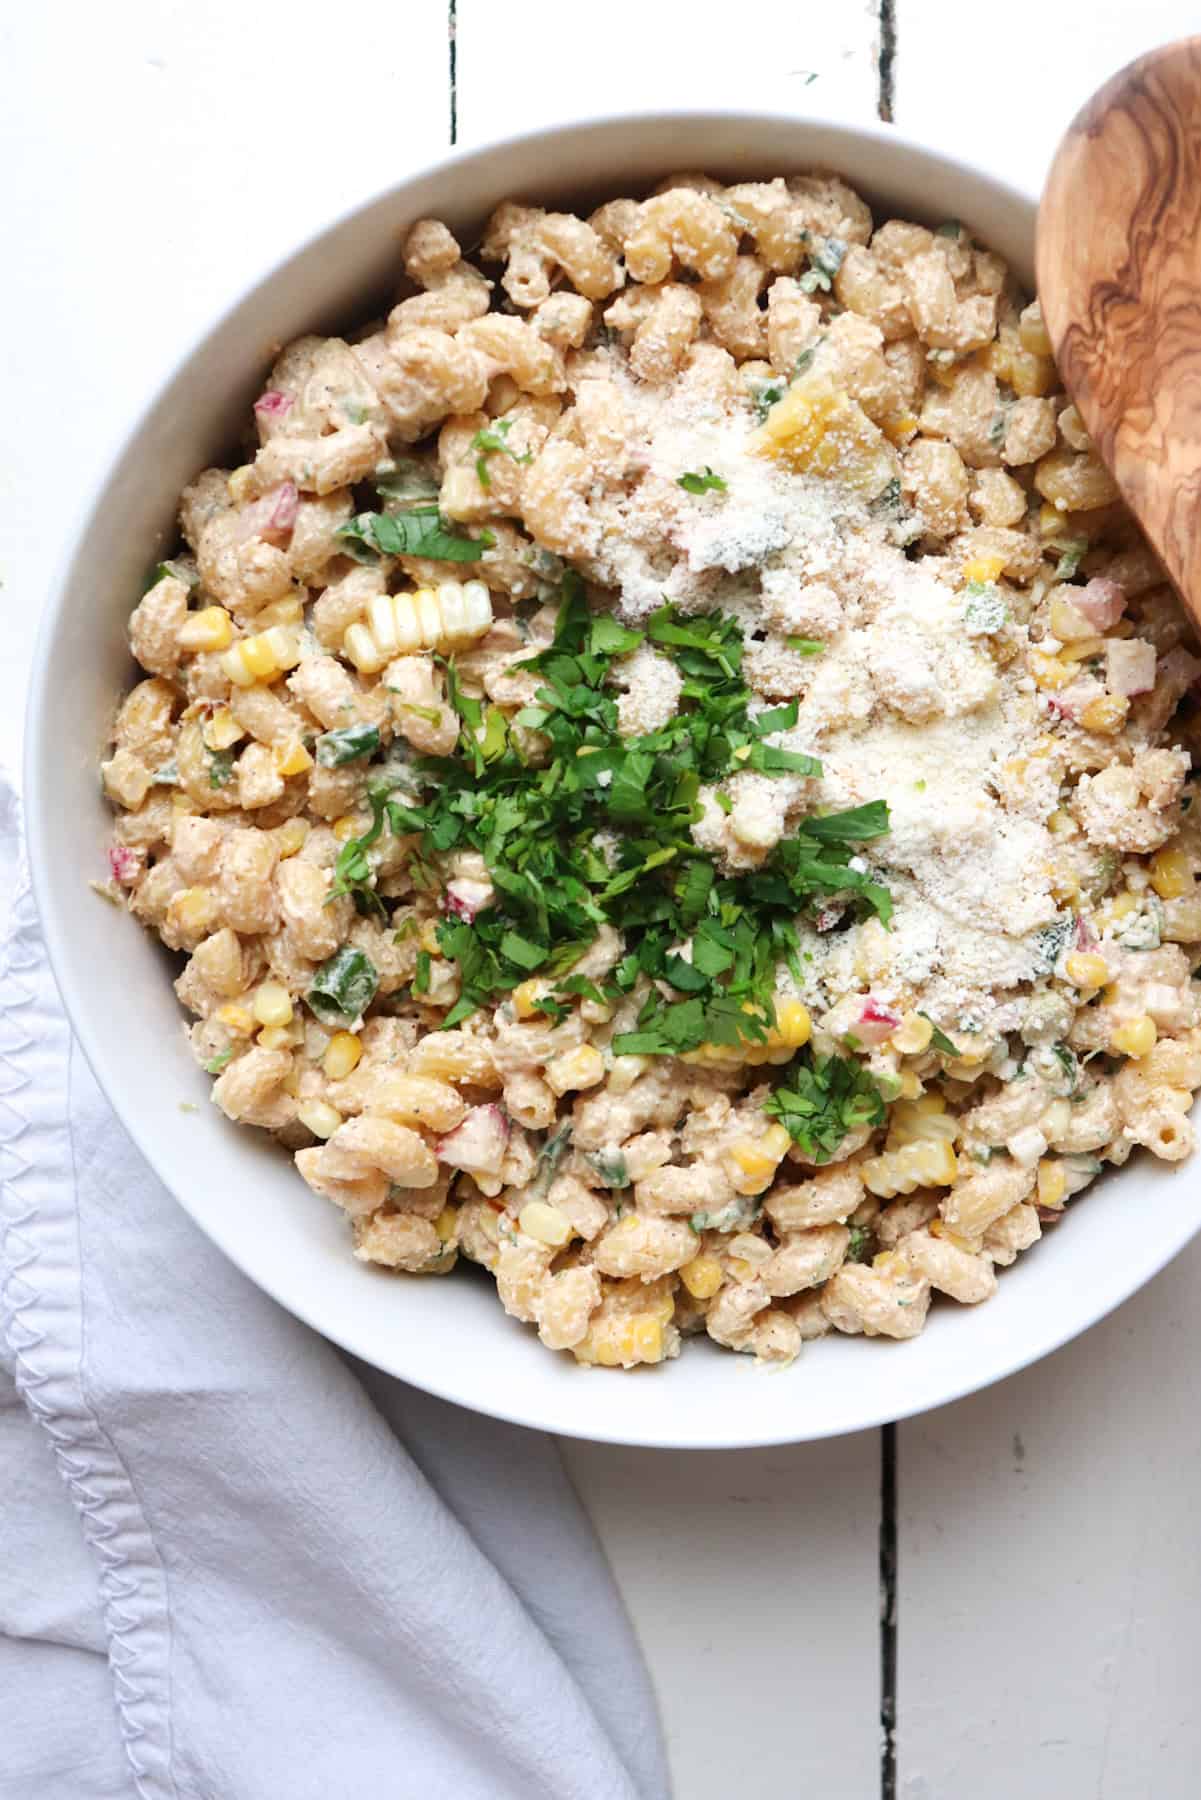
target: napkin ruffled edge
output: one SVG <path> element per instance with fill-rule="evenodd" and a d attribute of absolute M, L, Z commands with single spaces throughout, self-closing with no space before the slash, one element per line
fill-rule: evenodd
<path fill-rule="evenodd" d="M 118 1451 L 89 1403 L 82 1377 L 82 1317 L 77 1218 L 72 1204 L 73 1180 L 38 1180 L 38 1169 L 71 1164 L 73 1153 L 69 1124 L 70 1037 L 48 969 L 27 868 L 22 860 L 6 942 L 0 955 L 0 1326 L 14 1360 L 16 1384 L 26 1407 L 45 1432 L 97 1563 L 99 1596 L 108 1642 L 119 1727 L 139 1800 L 179 1800 L 171 1770 L 170 1691 L 171 1625 L 165 1572 L 142 1506 Z M 36 1053 L 45 1059 L 46 1077 L 34 1081 L 22 1063 Z"/>

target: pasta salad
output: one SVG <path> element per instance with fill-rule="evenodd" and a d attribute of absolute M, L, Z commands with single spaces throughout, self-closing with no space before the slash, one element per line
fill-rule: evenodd
<path fill-rule="evenodd" d="M 192 1047 L 227 1118 L 275 1134 L 310 1188 L 346 1213 L 357 1256 L 389 1270 L 441 1276 L 465 1258 L 490 1272 L 505 1310 L 580 1363 L 628 1368 L 671 1359 L 691 1334 L 779 1363 L 828 1330 L 904 1339 L 921 1331 L 934 1293 L 974 1305 L 1101 1171 L 1142 1147 L 1171 1162 L 1190 1153 L 1201 1036 L 1192 972 L 1201 959 L 1201 847 L 1190 775 L 1199 662 L 1184 617 L 1059 385 L 1039 307 L 964 226 L 882 222 L 834 175 L 732 184 L 687 173 L 582 217 L 504 202 L 469 258 L 444 224 L 423 218 L 404 236 L 404 290 L 389 314 L 344 338 L 306 336 L 282 350 L 256 403 L 236 467 L 204 470 L 181 497 L 181 548 L 156 570 L 129 623 L 141 677 L 120 703 L 102 781 L 116 812 L 108 892 L 183 959 L 176 983 Z"/>

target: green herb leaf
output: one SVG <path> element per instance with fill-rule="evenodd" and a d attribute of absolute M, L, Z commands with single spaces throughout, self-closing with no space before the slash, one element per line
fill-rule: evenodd
<path fill-rule="evenodd" d="M 203 1064 L 204 1070 L 209 1073 L 215 1075 L 221 1072 L 230 1061 L 233 1055 L 232 1047 L 217 1053 Z"/>
<path fill-rule="evenodd" d="M 764 1104 L 764 1112 L 783 1123 L 808 1160 L 821 1165 L 831 1160 L 848 1134 L 864 1125 L 875 1127 L 884 1122 L 886 1109 L 877 1085 L 868 1070 L 857 1060 L 835 1056 L 828 1057 L 800 1057 L 790 1067 L 788 1080 L 775 1089 Z"/>
<path fill-rule="evenodd" d="M 518 464 L 527 464 L 533 459 L 531 450 L 518 454 L 508 444 L 507 437 L 515 421 L 511 419 L 498 419 L 490 426 L 478 430 L 471 439 L 469 447 L 477 451 L 476 466 L 477 478 L 484 488 L 490 487 L 491 482 L 487 467 L 487 455 L 499 453 L 505 454 Z"/>
<path fill-rule="evenodd" d="M 387 464 L 379 466 L 371 477 L 372 484 L 381 497 L 405 507 L 424 505 L 437 501 L 440 490 L 440 479 L 436 470 L 424 461 L 416 458 L 395 457 Z"/>
<path fill-rule="evenodd" d="M 922 1011 L 918 1014 L 932 1025 L 932 1037 L 931 1041 L 934 1048 L 943 1054 L 958 1058 L 959 1053 L 955 1044 L 935 1023 L 928 1013 Z"/>
<path fill-rule="evenodd" d="M 377 992 L 379 979 L 374 965 L 362 950 L 345 944 L 315 971 L 312 985 L 306 997 L 309 1007 L 321 1022 L 345 1027 L 353 1024 L 362 1017 Z"/>
<path fill-rule="evenodd" d="M 422 557 L 434 560 L 461 562 L 476 562 L 484 550 L 495 543 L 494 534 L 484 529 L 476 539 L 457 535 L 449 524 L 442 519 L 436 506 L 421 505 L 401 514 L 362 513 L 337 529 L 335 536 L 345 544 L 356 543 L 380 555 Z"/>
<path fill-rule="evenodd" d="M 318 736 L 316 743 L 316 761 L 322 768 L 334 768 L 370 756 L 380 746 L 380 732 L 378 727 L 373 725 L 357 724 L 335 729 Z"/>
<path fill-rule="evenodd" d="M 727 491 L 728 483 L 715 473 L 710 466 L 706 465 L 702 472 L 689 471 L 677 477 L 677 484 L 692 495 L 701 495 L 708 491 Z"/>
<path fill-rule="evenodd" d="M 588 650 L 591 655 L 608 657 L 628 654 L 644 642 L 644 632 L 624 627 L 609 614 L 602 613 L 593 617 L 589 630 Z"/>
<path fill-rule="evenodd" d="M 228 748 L 210 753 L 209 764 L 209 779 L 210 787 L 217 789 L 225 787 L 232 777 L 235 760 L 234 749 Z"/>
<path fill-rule="evenodd" d="M 1081 562 L 1089 549 L 1088 539 L 1063 540 L 1055 546 L 1062 551 L 1055 570 L 1055 580 L 1064 582 L 1071 581 L 1077 573 Z"/>
<path fill-rule="evenodd" d="M 785 640 L 788 649 L 805 656 L 817 655 L 826 649 L 824 642 L 801 636 L 788 636 Z"/>
<path fill-rule="evenodd" d="M 848 247 L 846 242 L 835 237 L 816 237 L 812 234 L 807 234 L 810 247 L 808 253 L 810 266 L 807 272 L 801 276 L 799 284 L 803 291 L 810 293 L 818 290 L 829 292 L 845 258 Z"/>

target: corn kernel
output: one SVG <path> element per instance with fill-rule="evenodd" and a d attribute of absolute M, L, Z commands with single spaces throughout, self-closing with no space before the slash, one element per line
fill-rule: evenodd
<path fill-rule="evenodd" d="M 229 708 L 223 706 L 216 709 L 209 720 L 202 726 L 202 737 L 207 749 L 218 751 L 231 747 L 246 735 L 242 727 L 238 724 Z"/>
<path fill-rule="evenodd" d="M 1110 1034 L 1110 1047 L 1120 1053 L 1134 1058 L 1146 1057 L 1155 1046 L 1157 1039 L 1157 1027 L 1149 1015 L 1140 1015 L 1124 1021 L 1115 1027 Z"/>
<path fill-rule="evenodd" d="M 276 670 L 275 658 L 270 644 L 263 635 L 255 635 L 242 641 L 236 652 L 245 670 L 256 680 L 273 674 Z"/>
<path fill-rule="evenodd" d="M 236 505 L 240 505 L 250 498 L 254 483 L 254 465 L 248 464 L 234 469 L 227 477 L 227 490 L 230 500 Z"/>
<path fill-rule="evenodd" d="M 301 1103 L 297 1110 L 297 1116 L 300 1122 L 316 1137 L 323 1140 L 329 1138 L 343 1122 L 343 1115 L 335 1108 L 322 1100 L 310 1100 Z"/>
<path fill-rule="evenodd" d="M 310 828 L 306 820 L 299 817 L 293 817 L 277 828 L 274 834 L 279 856 L 282 860 L 294 855 L 302 848 L 308 836 Z"/>
<path fill-rule="evenodd" d="M 258 1033 L 256 1042 L 262 1047 L 269 1050 L 278 1050 L 290 1048 L 296 1040 L 293 1030 L 287 1025 L 273 1025 L 263 1027 Z"/>
<path fill-rule="evenodd" d="M 518 1222 L 523 1233 L 550 1247 L 560 1248 L 567 1243 L 574 1233 L 569 1220 L 559 1208 L 539 1199 L 527 1203 L 520 1212 Z"/>
<path fill-rule="evenodd" d="M 891 1034 L 892 1047 L 903 1055 L 916 1055 L 925 1051 L 930 1045 L 933 1035 L 933 1024 L 919 1013 L 911 1011 L 905 1014 L 900 1025 Z"/>
<path fill-rule="evenodd" d="M 986 555 L 967 559 L 963 564 L 962 575 L 964 581 L 985 584 L 994 582 L 1001 574 L 1005 566 L 1005 557 L 996 555 Z"/>
<path fill-rule="evenodd" d="M 285 1026 L 292 1020 L 294 1011 L 293 1003 L 287 988 L 277 981 L 265 981 L 256 989 L 252 1003 L 253 1014 L 260 1024 L 267 1026 Z"/>
<path fill-rule="evenodd" d="M 1095 638 L 1095 629 L 1083 616 L 1064 594 L 1060 593 L 1051 600 L 1048 610 L 1048 619 L 1051 630 L 1055 637 L 1065 642 Z"/>
<path fill-rule="evenodd" d="M 659 1320 L 648 1317 L 634 1321 L 632 1336 L 634 1353 L 644 1362 L 658 1362 L 662 1356 L 663 1335 L 662 1326 Z"/>
<path fill-rule="evenodd" d="M 1166 900 L 1178 898 L 1193 890 L 1193 875 L 1190 856 L 1181 849 L 1161 849 L 1151 858 L 1150 875 L 1151 884 L 1159 897 Z"/>
<path fill-rule="evenodd" d="M 1066 1177 L 1062 1162 L 1045 1159 L 1039 1162 L 1037 1172 L 1037 1196 L 1039 1204 L 1048 1207 L 1057 1207 L 1062 1205 L 1066 1192 Z"/>
<path fill-rule="evenodd" d="M 911 1070 L 903 1070 L 899 1077 L 900 1083 L 899 1098 L 909 1100 L 917 1099 L 924 1091 L 922 1083 L 917 1075 Z"/>
<path fill-rule="evenodd" d="M 543 1078 L 555 1094 L 560 1095 L 593 1087 L 603 1080 L 605 1071 L 603 1056 L 594 1046 L 582 1044 L 552 1059 L 544 1069 Z"/>
<path fill-rule="evenodd" d="M 614 1057 L 608 1084 L 608 1092 L 612 1095 L 619 1097 L 627 1093 L 634 1084 L 646 1071 L 650 1065 L 650 1058 L 634 1055 L 620 1055 Z"/>
<path fill-rule="evenodd" d="M 214 1016 L 226 1030 L 237 1036 L 249 1036 L 254 1032 L 256 1022 L 252 1012 L 245 1006 L 234 1003 L 228 1003 L 218 1008 Z"/>
<path fill-rule="evenodd" d="M 272 758 L 275 769 L 281 776 L 292 777 L 313 768 L 313 759 L 298 738 L 290 743 L 273 747 Z"/>
<path fill-rule="evenodd" d="M 475 580 L 462 584 L 455 581 L 442 582 L 437 589 L 423 588 L 408 594 L 384 594 L 373 597 L 367 607 L 367 621 L 354 624 L 347 630 L 343 642 L 344 653 L 362 673 L 378 672 L 393 656 L 426 650 L 455 648 L 478 640 L 491 628 L 493 613 L 490 593 L 485 583 Z"/>
<path fill-rule="evenodd" d="M 902 413 L 884 421 L 882 428 L 885 434 L 894 445 L 900 446 L 910 441 L 919 428 L 919 419 L 911 413 Z"/>
<path fill-rule="evenodd" d="M 261 680 L 270 680 L 280 673 L 297 665 L 301 656 L 299 634 L 293 629 L 277 625 L 253 636 L 239 640 L 221 656 L 221 667 L 231 682 L 238 686 L 249 687 Z"/>
<path fill-rule="evenodd" d="M 769 1036 L 769 1043 L 774 1047 L 782 1046 L 792 1049 L 800 1048 L 809 1041 L 811 1034 L 811 1019 L 807 1007 L 798 1000 L 787 1000 L 776 1006 L 776 1026 Z"/>
<path fill-rule="evenodd" d="M 791 1142 L 791 1136 L 784 1126 L 777 1123 L 769 1126 L 759 1138 L 740 1140 L 728 1148 L 726 1155 L 731 1168 L 731 1178 L 736 1191 L 745 1195 L 753 1195 L 764 1191 L 774 1178 L 777 1168 Z"/>
<path fill-rule="evenodd" d="M 512 991 L 511 1000 L 515 1016 L 520 1020 L 525 1020 L 541 1011 L 541 1001 L 551 988 L 545 981 L 530 980 L 520 984 Z"/>
<path fill-rule="evenodd" d="M 188 614 L 179 630 L 177 640 L 181 648 L 190 651 L 207 652 L 227 650 L 234 639 L 231 615 L 221 606 L 212 606 Z"/>
<path fill-rule="evenodd" d="M 1066 643 L 1059 653 L 1059 659 L 1069 666 L 1099 655 L 1104 651 L 1104 639 L 1096 635 Z"/>
<path fill-rule="evenodd" d="M 458 1222 L 458 1209 L 453 1206 L 447 1206 L 442 1210 L 434 1221 L 434 1228 L 440 1240 L 444 1243 L 451 1241 L 457 1232 Z"/>
<path fill-rule="evenodd" d="M 1019 320 L 1018 334 L 1023 349 L 1035 355 L 1047 357 L 1052 355 L 1052 344 L 1044 322 L 1040 304 L 1037 300 L 1024 309 Z"/>
<path fill-rule="evenodd" d="M 1082 988 L 1102 988 L 1108 980 L 1108 967 L 1104 956 L 1091 952 L 1074 952 L 1065 958 L 1065 969 L 1069 980 L 1075 985 Z"/>
<path fill-rule="evenodd" d="M 438 937 L 438 925 L 436 920 L 428 919 L 423 922 L 418 937 L 418 947 L 433 957 L 442 957 L 443 953 Z"/>
<path fill-rule="evenodd" d="M 359 1063 L 362 1053 L 361 1040 L 356 1034 L 344 1031 L 335 1033 L 327 1046 L 322 1065 L 326 1077 L 332 1081 L 342 1080 L 350 1074 Z"/>
<path fill-rule="evenodd" d="M 369 674 L 380 672 L 389 660 L 388 655 L 380 651 L 370 630 L 360 622 L 348 627 L 343 643 L 343 652 L 361 673 Z"/>
<path fill-rule="evenodd" d="M 722 1271 L 720 1263 L 716 1257 L 704 1254 L 694 1258 L 680 1270 L 680 1278 L 688 1293 L 696 1299 L 703 1300 L 710 1298 L 717 1292 L 722 1283 Z"/>
<path fill-rule="evenodd" d="M 1037 686 L 1046 691 L 1052 691 L 1063 687 L 1076 678 L 1077 670 L 1057 657 L 1044 652 L 1032 650 L 1029 655 L 1030 670 Z"/>
<path fill-rule="evenodd" d="M 872 1268 L 881 1273 L 889 1273 L 899 1266 L 900 1260 L 896 1251 L 892 1250 L 885 1250 L 874 1254 L 872 1261 Z"/>
<path fill-rule="evenodd" d="M 1088 730 L 1105 735 L 1112 735 L 1119 731 L 1129 711 L 1129 701 L 1125 697 L 1106 694 L 1090 702 L 1080 713 L 1080 722 Z"/>
<path fill-rule="evenodd" d="M 303 617 L 303 605 L 298 594 L 290 593 L 270 603 L 255 616 L 255 622 L 261 631 L 273 625 L 295 625 L 300 623 Z"/>
<path fill-rule="evenodd" d="M 354 815 L 344 815 L 334 822 L 332 829 L 335 836 L 340 842 L 346 842 L 358 834 L 358 822 Z"/>
<path fill-rule="evenodd" d="M 182 890 L 173 896 L 167 908 L 168 918 L 183 931 L 191 933 L 207 930 L 216 920 L 217 906 L 212 891 L 205 887 L 198 886 Z"/>
<path fill-rule="evenodd" d="M 932 1235 L 967 1253 L 976 1253 L 980 1245 L 952 1229 L 942 1218 L 937 1217 L 930 1222 L 928 1229 Z"/>

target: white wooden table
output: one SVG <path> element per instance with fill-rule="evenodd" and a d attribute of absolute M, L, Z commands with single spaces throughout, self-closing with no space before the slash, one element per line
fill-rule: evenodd
<path fill-rule="evenodd" d="M 1186 0 L 882 0 L 640 1 L 637 7 L 584 13 L 558 0 L 367 0 L 337 13 L 303 0 L 122 0 L 118 7 L 45 0 L 0 12 L 0 135 L 7 230 L 1 295 L 7 368 L 0 436 L 0 562 L 5 626 L 0 653 L 0 759 L 18 762 L 20 683 L 55 550 L 111 444 L 173 356 L 245 281 L 318 221 L 457 140 L 468 144 L 543 121 L 639 105 L 751 103 L 862 118 L 884 115 L 1036 188 L 1059 132 L 1089 91 L 1132 54 L 1197 27 Z M 885 1433 L 772 1452 L 672 1456 L 572 1444 L 565 1452 L 640 1629 L 663 1705 L 680 1799 L 963 1800 L 1184 1800 L 1201 1792 L 1201 1435 L 1193 1381 L 1201 1360 L 1201 1244 L 1105 1324 L 1045 1363 L 980 1396 Z M 281 156 L 270 127 L 302 115 L 313 123 Z"/>

